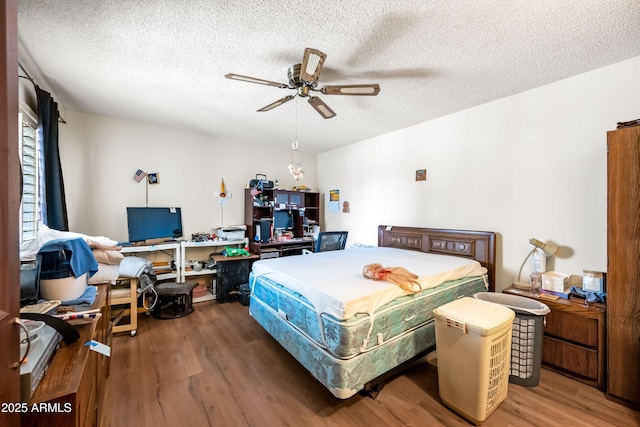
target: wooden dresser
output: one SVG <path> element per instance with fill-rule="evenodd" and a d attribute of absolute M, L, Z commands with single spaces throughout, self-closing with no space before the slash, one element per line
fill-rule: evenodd
<path fill-rule="evenodd" d="M 542 299 L 530 295 L 528 291 L 509 287 L 502 292 L 525 297 L 535 299 L 547 305 L 551 311 L 546 317 L 546 323 L 544 329 L 542 352 L 542 361 L 545 366 L 590 385 L 595 386 L 602 391 L 606 391 L 606 341 L 605 337 L 606 325 L 605 321 L 606 313 L 606 305 L 598 303 L 585 305 L 584 300 L 574 298 L 570 299 L 559 298 L 555 300 Z"/>
<path fill-rule="evenodd" d="M 91 323 L 77 326 L 80 338 L 68 347 L 62 343 L 34 394 L 28 404 L 30 408 L 37 407 L 42 408 L 42 412 L 30 411 L 21 415 L 21 426 L 63 427 L 82 426 L 98 426 L 101 415 L 102 400 L 110 365 L 108 357 L 91 350 L 85 344 L 93 339 L 111 346 L 110 297 L 110 284 L 99 284 L 98 295 L 92 308 L 100 308 L 102 313 L 100 319 Z"/>

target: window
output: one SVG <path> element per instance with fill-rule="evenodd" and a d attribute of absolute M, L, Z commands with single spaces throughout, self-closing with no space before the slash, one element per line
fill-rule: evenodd
<path fill-rule="evenodd" d="M 21 108 L 19 116 L 19 128 L 21 164 L 23 184 L 22 193 L 22 200 L 20 208 L 20 234 L 21 242 L 26 242 L 36 238 L 40 216 L 40 204 L 38 203 L 40 184 L 39 185 L 40 171 L 39 163 L 41 156 L 41 149 L 38 136 L 37 127 L 37 121 L 34 114 Z"/>

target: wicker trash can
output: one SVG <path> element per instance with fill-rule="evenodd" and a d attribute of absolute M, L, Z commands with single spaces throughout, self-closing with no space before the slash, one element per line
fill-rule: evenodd
<path fill-rule="evenodd" d="M 542 345 L 545 315 L 550 312 L 548 306 L 538 301 L 528 298 L 515 295 L 487 292 L 475 293 L 474 298 L 503 305 L 513 310 L 515 314 L 512 330 L 512 339 L 511 360 L 509 382 L 514 384 L 531 387 L 539 385 L 541 363 Z"/>

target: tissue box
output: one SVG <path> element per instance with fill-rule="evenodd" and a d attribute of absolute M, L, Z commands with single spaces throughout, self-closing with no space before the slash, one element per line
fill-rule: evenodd
<path fill-rule="evenodd" d="M 549 271 L 551 272 L 542 273 L 542 289 L 557 292 L 564 292 L 565 288 L 568 284 L 569 280 L 569 275 L 553 271 Z"/>

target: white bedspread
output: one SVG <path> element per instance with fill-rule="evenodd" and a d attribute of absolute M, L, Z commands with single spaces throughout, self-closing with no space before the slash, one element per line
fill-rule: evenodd
<path fill-rule="evenodd" d="M 382 247 L 355 248 L 339 251 L 322 252 L 308 255 L 285 257 L 258 261 L 253 264 L 254 275 L 264 275 L 286 287 L 303 295 L 312 303 L 318 313 L 326 313 L 338 319 L 347 320 L 358 312 L 373 314 L 377 308 L 406 293 L 401 288 L 389 282 L 372 280 L 362 277 L 363 266 L 377 262 L 385 267 L 402 267 L 418 275 L 422 290 L 437 286 L 446 281 L 467 277 L 484 275 L 487 270 L 474 260 L 458 257 L 424 253 L 416 251 Z"/>

